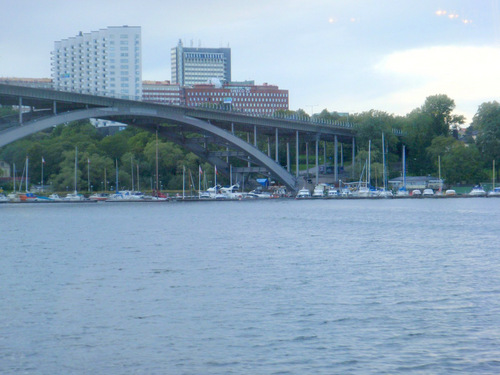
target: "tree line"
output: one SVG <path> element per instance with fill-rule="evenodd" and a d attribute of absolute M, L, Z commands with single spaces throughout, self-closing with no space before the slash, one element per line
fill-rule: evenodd
<path fill-rule="evenodd" d="M 441 163 L 441 174 L 447 184 L 467 183 L 471 184 L 491 180 L 491 165 L 493 160 L 500 165 L 500 104 L 495 101 L 481 104 L 464 136 L 459 130 L 464 123 L 464 117 L 454 114 L 455 102 L 445 95 L 428 96 L 423 105 L 403 117 L 376 110 L 371 110 L 350 115 L 347 120 L 353 124 L 356 131 L 355 171 L 350 171 L 357 179 L 368 154 L 368 144 L 371 143 L 372 178 L 381 178 L 382 148 L 381 134 L 384 133 L 390 177 L 400 176 L 402 149 L 406 145 L 407 175 L 437 175 L 439 158 Z M 43 163 L 44 185 L 49 186 L 55 191 L 73 190 L 75 174 L 75 148 L 78 147 L 77 183 L 82 191 L 89 190 L 98 191 L 115 188 L 115 171 L 118 164 L 119 187 L 132 188 L 132 181 L 144 191 L 154 187 L 156 179 L 156 138 L 154 133 L 129 126 L 124 130 L 113 135 L 104 136 L 88 121 L 79 121 L 58 126 L 25 138 L 0 149 L 0 159 L 16 166 L 18 177 L 24 166 L 27 155 L 30 161 L 29 168 L 30 179 L 33 184 L 41 184 Z M 197 185 L 198 172 L 200 165 L 208 180 L 214 182 L 213 167 L 176 144 L 159 138 L 158 143 L 158 178 L 161 189 L 178 190 L 183 186 L 183 170 L 187 171 L 187 183 Z M 312 116 L 316 119 L 346 121 L 345 117 L 326 109 Z M 352 145 L 343 145 L 346 169 L 351 168 Z M 3 106 L 0 110 L 0 117 L 15 113 L 14 109 Z M 303 110 L 285 112 L 306 118 L 310 116 Z M 260 140 L 258 146 L 262 151 L 267 152 L 266 140 Z M 280 147 L 280 161 L 286 160 L 285 147 Z M 4 189 L 12 188 L 10 181 L 2 181 Z M 333 155 L 333 145 L 327 145 L 327 155 Z M 246 162 L 234 160 L 234 166 L 245 166 Z M 301 149 L 301 168 L 305 168 L 303 156 L 305 150 Z M 314 165 L 314 155 L 309 155 L 310 166 Z M 393 129 L 401 130 L 403 136 L 394 134 Z M 227 183 L 223 178 L 218 177 L 218 182 Z M 246 133 L 240 136 L 246 140 Z"/>

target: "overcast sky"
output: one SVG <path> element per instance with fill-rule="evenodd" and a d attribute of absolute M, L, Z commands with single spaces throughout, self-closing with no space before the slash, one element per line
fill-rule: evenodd
<path fill-rule="evenodd" d="M 481 103 L 500 99 L 500 0 L 199 0 L 88 0 L 82 1 L 60 0 L 8 0 L 2 4 L 0 12 L 0 77 L 50 77 L 50 54 L 56 41 L 77 35 L 79 31 L 88 32 L 111 26 L 129 25 L 142 27 L 143 80 L 170 80 L 170 50 L 181 38 L 185 46 L 232 47 L 232 80 L 255 80 L 255 84 L 270 83 L 289 90 L 290 110 L 303 109 L 309 113 L 323 110 L 354 113 L 375 109 L 403 116 L 423 104 L 427 95 L 446 94 L 456 102 L 455 113 L 466 115 L 469 122 Z"/>

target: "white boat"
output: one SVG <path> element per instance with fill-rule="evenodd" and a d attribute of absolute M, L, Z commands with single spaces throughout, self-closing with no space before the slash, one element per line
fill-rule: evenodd
<path fill-rule="evenodd" d="M 422 194 L 422 192 L 418 189 L 416 189 L 411 192 L 411 196 L 417 197 L 416 196 L 420 197 Z"/>
<path fill-rule="evenodd" d="M 428 188 L 426 190 L 425 188 L 422 194 L 422 196 L 427 197 L 434 196 L 434 191 L 432 189 Z"/>
<path fill-rule="evenodd" d="M 9 201 L 9 200 L 2 192 L 0 195 L 0 203 L 10 202 Z"/>
<path fill-rule="evenodd" d="M 110 198 L 108 193 L 95 193 L 89 196 L 90 201 L 91 200 L 96 201 L 104 201 Z"/>
<path fill-rule="evenodd" d="M 488 196 L 500 197 L 500 187 L 495 187 L 497 188 L 493 188 L 493 190 L 491 190 L 488 194 Z"/>
<path fill-rule="evenodd" d="M 452 189 L 449 189 L 445 191 L 445 196 L 455 196 L 457 195 L 456 191 Z"/>
<path fill-rule="evenodd" d="M 7 194 L 7 199 L 11 202 L 20 202 L 21 200 L 19 194 L 19 193 L 14 192 Z"/>
<path fill-rule="evenodd" d="M 409 193 L 407 189 L 404 186 L 399 189 L 398 190 L 396 194 L 396 196 L 401 197 L 405 197 L 409 196 Z"/>
<path fill-rule="evenodd" d="M 296 196 L 296 199 L 304 199 L 311 198 L 311 194 L 309 190 L 307 188 L 303 188 L 301 189 L 300 189 Z"/>
<path fill-rule="evenodd" d="M 238 199 L 242 199 L 243 195 L 239 190 L 240 186 L 238 184 L 234 184 L 234 185 L 227 187 L 221 187 L 220 190 L 222 195 L 227 199 L 232 199 L 236 200 Z"/>
<path fill-rule="evenodd" d="M 245 198 L 251 198 L 266 199 L 270 199 L 272 196 L 272 194 L 268 192 L 265 192 L 261 190 L 255 189 L 257 190 L 253 190 L 248 193 Z"/>
<path fill-rule="evenodd" d="M 319 184 L 314 188 L 313 192 L 312 197 L 317 198 L 321 198 L 325 196 L 325 192 L 326 186 L 325 184 Z"/>
<path fill-rule="evenodd" d="M 475 185 L 469 193 L 468 195 L 471 196 L 477 197 L 481 197 L 486 196 L 486 192 L 485 191 L 480 185 Z"/>
<path fill-rule="evenodd" d="M 336 197 L 340 196 L 340 195 L 339 191 L 333 188 L 332 188 L 328 190 L 327 196 L 330 197 Z"/>
<path fill-rule="evenodd" d="M 48 198 L 54 201 L 60 201 L 62 200 L 58 194 L 54 193 L 52 194 L 50 194 Z"/>
<path fill-rule="evenodd" d="M 199 199 L 210 199 L 211 197 L 210 193 L 207 191 L 202 191 L 199 195 Z"/>
<path fill-rule="evenodd" d="M 85 199 L 85 198 L 82 194 L 78 194 L 76 191 L 73 193 L 68 193 L 64 199 L 62 200 L 67 201 L 84 201 Z"/>
<path fill-rule="evenodd" d="M 144 195 L 142 192 L 138 192 L 127 190 L 123 190 L 115 193 L 109 196 L 106 200 L 109 201 L 140 201 L 144 200 Z M 96 200 L 98 199 L 94 199 L 92 200 Z"/>
<path fill-rule="evenodd" d="M 378 196 L 382 198 L 392 198 L 393 196 L 393 195 L 392 191 L 388 190 L 386 190 L 384 189 L 379 192 Z"/>

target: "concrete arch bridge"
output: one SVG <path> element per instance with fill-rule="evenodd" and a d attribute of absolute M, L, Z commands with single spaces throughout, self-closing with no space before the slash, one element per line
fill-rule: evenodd
<path fill-rule="evenodd" d="M 355 144 L 355 132 L 350 123 L 313 122 L 298 118 L 263 117 L 227 110 L 202 108 L 157 104 L 107 97 L 4 84 L 0 84 L 0 105 L 17 106 L 22 109 L 18 115 L 0 118 L 0 147 L 37 132 L 68 122 L 93 118 L 115 121 L 153 131 L 158 131 L 158 135 L 176 143 L 217 167 L 217 171 L 228 177 L 231 173 L 239 181 L 244 181 L 252 174 L 262 175 L 279 181 L 292 191 L 297 191 L 302 185 L 302 179 L 299 174 L 299 156 L 300 146 L 305 143 L 309 155 L 309 145 L 315 148 L 316 162 L 316 184 L 318 180 L 318 156 L 320 142 L 334 142 L 334 179 L 338 180 L 338 142 Z M 232 167 L 230 160 L 234 158 L 243 160 L 247 163 L 245 167 Z M 279 147 L 286 147 L 286 160 L 279 160 Z M 263 140 L 267 140 L 267 150 L 262 151 L 256 146 Z M 295 171 L 291 170 L 291 157 L 295 157 Z"/>

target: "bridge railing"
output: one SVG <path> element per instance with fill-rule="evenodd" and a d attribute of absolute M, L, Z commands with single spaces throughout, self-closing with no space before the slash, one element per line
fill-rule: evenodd
<path fill-rule="evenodd" d="M 196 109 L 205 110 L 216 112 L 228 112 L 249 117 L 276 119 L 305 123 L 309 123 L 317 125 L 323 125 L 335 127 L 351 129 L 353 128 L 353 124 L 347 121 L 340 121 L 317 118 L 312 118 L 307 116 L 289 115 L 277 112 L 272 114 L 261 114 L 263 113 L 256 114 L 247 112 L 233 108 L 223 104 L 213 104 L 209 106 L 181 106 L 190 110 Z"/>

